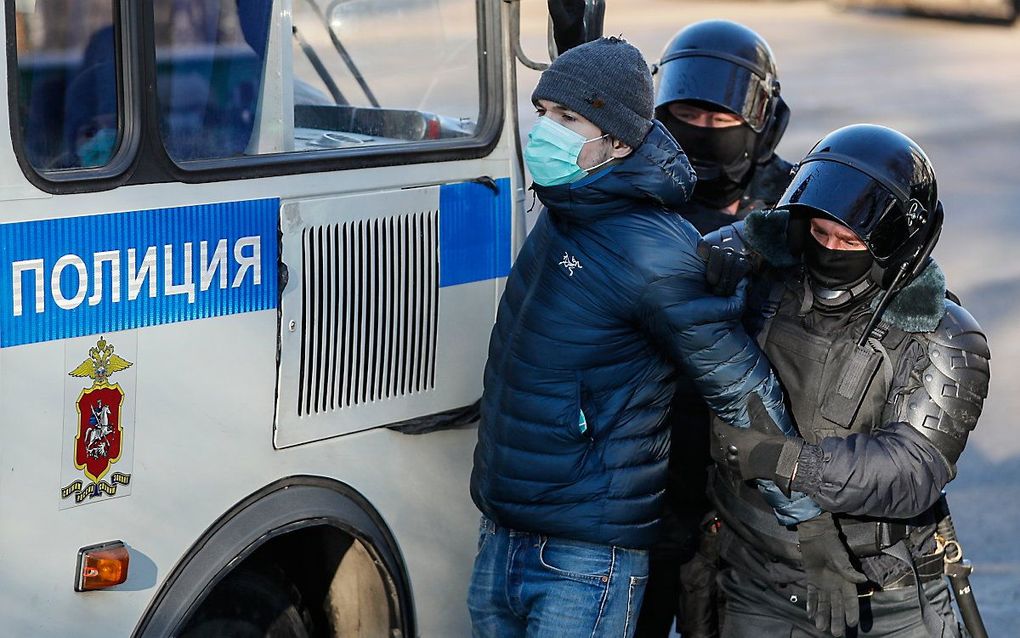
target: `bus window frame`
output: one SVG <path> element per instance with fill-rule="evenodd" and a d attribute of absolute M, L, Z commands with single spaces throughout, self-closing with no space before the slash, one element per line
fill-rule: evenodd
<path fill-rule="evenodd" d="M 139 125 L 142 120 L 142 111 L 136 87 L 140 86 L 139 65 L 132 56 L 125 56 L 125 51 L 135 50 L 137 45 L 136 30 L 128 28 L 136 11 L 129 0 L 114 0 L 113 5 L 113 18 L 117 92 L 119 145 L 111 160 L 102 166 L 53 170 L 40 169 L 32 165 L 24 150 L 26 141 L 22 126 L 19 104 L 20 88 L 16 33 L 16 0 L 8 0 L 5 4 L 5 20 L 7 35 L 7 65 L 10 126 L 14 153 L 23 172 L 33 184 L 50 193 L 77 192 L 114 188 L 122 184 L 135 161 L 141 140 Z M 88 184 L 107 185 L 100 188 L 90 188 Z"/>
<path fill-rule="evenodd" d="M 14 0 L 5 1 L 9 115 L 14 152 L 25 177 L 40 190 L 52 194 L 65 194 L 108 191 L 122 186 L 177 182 L 193 184 L 300 174 L 476 159 L 486 157 L 496 148 L 503 131 L 505 117 L 502 42 L 502 17 L 499 6 L 493 8 L 488 0 L 475 0 L 478 41 L 479 114 L 474 135 L 469 137 L 403 143 L 355 149 L 321 149 L 182 162 L 176 163 L 166 150 L 160 132 L 158 96 L 156 86 L 155 21 L 152 2 L 118 0 L 115 11 L 121 139 L 120 147 L 109 163 L 101 167 L 52 171 L 38 170 L 28 161 L 18 104 L 19 84 Z"/>

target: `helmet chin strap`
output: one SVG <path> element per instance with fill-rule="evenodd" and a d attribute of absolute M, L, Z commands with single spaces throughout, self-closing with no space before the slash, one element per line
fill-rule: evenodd
<path fill-rule="evenodd" d="M 867 342 L 872 332 L 878 324 L 884 312 L 894 296 L 900 289 L 905 284 L 907 275 L 910 270 L 910 266 L 909 262 L 905 262 L 898 270 L 890 286 L 884 291 L 876 309 L 868 323 L 858 343 L 862 348 Z"/>

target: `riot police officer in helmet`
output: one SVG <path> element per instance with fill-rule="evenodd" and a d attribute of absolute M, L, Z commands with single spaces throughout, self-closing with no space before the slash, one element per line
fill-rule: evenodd
<path fill-rule="evenodd" d="M 854 125 L 828 134 L 805 158 L 774 212 L 756 213 L 727 231 L 728 244 L 736 251 L 713 251 L 713 259 L 731 258 L 742 250 L 761 259 L 765 267 L 754 276 L 744 318 L 782 381 L 802 439 L 777 437 L 765 412 L 751 404 L 752 428 L 741 430 L 713 421 L 712 455 L 718 466 L 710 481 L 710 495 L 724 524 L 719 538 L 723 565 L 719 581 L 726 603 L 722 636 L 733 638 L 763 635 L 840 635 L 858 624 L 857 636 L 960 636 L 943 575 L 946 539 L 935 532 L 941 491 L 956 474 L 956 464 L 979 417 L 988 386 L 990 353 L 980 326 L 946 289 L 944 273 L 930 256 L 940 234 L 943 216 L 933 167 L 921 148 L 901 133 L 876 125 Z M 781 526 L 745 480 L 773 479 L 781 488 L 806 493 L 824 510 L 822 516 L 800 523 L 795 530 Z M 722 232 L 705 240 L 718 244 Z"/>
<path fill-rule="evenodd" d="M 681 144 L 699 175 L 692 199 L 677 211 L 703 234 L 731 224 L 754 210 L 774 206 L 789 182 L 791 165 L 773 153 L 786 127 L 790 112 L 780 95 L 773 52 L 756 32 L 731 21 L 713 20 L 693 24 L 678 32 L 665 49 L 657 68 L 656 117 Z M 649 579 L 637 628 L 639 638 L 665 638 L 675 622 L 685 638 L 711 638 L 718 635 L 715 594 L 715 533 L 718 527 L 705 492 L 707 476 L 710 413 L 688 380 L 679 379 L 669 418 L 672 431 L 665 537 L 651 552 Z"/>
<path fill-rule="evenodd" d="M 693 24 L 678 32 L 666 48 L 657 68 L 656 116 L 676 138 L 691 160 L 699 179 L 690 209 L 682 212 L 703 233 L 732 222 L 726 215 L 744 216 L 752 209 L 773 205 L 789 181 L 790 164 L 777 157 L 774 151 L 789 122 L 790 111 L 781 96 L 774 55 L 762 37 L 745 26 L 725 20 L 710 20 Z"/>

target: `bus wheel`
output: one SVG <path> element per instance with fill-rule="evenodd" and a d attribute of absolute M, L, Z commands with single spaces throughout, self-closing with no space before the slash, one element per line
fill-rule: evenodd
<path fill-rule="evenodd" d="M 309 616 L 302 606 L 299 592 L 281 570 L 260 570 L 248 567 L 241 567 L 216 585 L 180 634 L 181 638 L 307 638 L 313 635 Z"/>

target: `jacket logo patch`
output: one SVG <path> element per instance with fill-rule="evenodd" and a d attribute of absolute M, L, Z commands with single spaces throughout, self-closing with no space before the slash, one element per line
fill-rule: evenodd
<path fill-rule="evenodd" d="M 569 272 L 569 276 L 573 276 L 575 269 L 583 269 L 583 267 L 579 261 L 574 257 L 565 252 L 562 259 L 558 265 L 564 266 Z"/>

